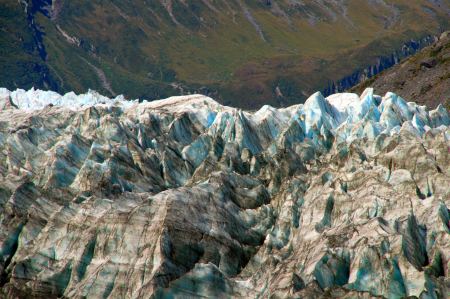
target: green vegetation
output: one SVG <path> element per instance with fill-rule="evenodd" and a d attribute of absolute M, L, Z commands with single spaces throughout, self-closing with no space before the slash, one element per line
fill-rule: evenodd
<path fill-rule="evenodd" d="M 32 34 L 27 25 L 26 17 L 23 13 L 23 9 L 17 4 L 17 1 L 2 1 L 0 4 L 0 82 L 2 86 L 7 86 L 13 88 L 23 86 L 31 86 L 35 84 L 39 86 L 44 86 L 49 83 L 44 76 L 48 74 L 48 70 L 43 61 L 40 59 L 38 50 L 35 45 Z"/>
<path fill-rule="evenodd" d="M 96 0 L 90 1 L 62 1 L 56 15 L 50 18 L 38 13 L 33 16 L 44 33 L 43 41 L 48 58 L 44 61 L 39 57 L 21 4 L 12 0 L 6 0 L 0 7 L 0 28 L 8 34 L 0 34 L 0 65 L 3 70 L 0 74 L 0 85 L 11 88 L 36 86 L 42 88 L 54 86 L 57 90 L 83 92 L 90 88 L 106 94 L 111 94 L 96 68 L 102 71 L 112 90 L 132 98 L 136 97 L 153 99 L 186 92 L 210 90 L 221 102 L 251 108 L 267 103 L 274 105 L 285 105 L 303 101 L 306 96 L 315 90 L 324 88 L 329 81 L 338 79 L 351 73 L 356 69 L 373 63 L 381 55 L 387 55 L 400 47 L 404 41 L 434 33 L 440 28 L 448 28 L 449 18 L 431 16 L 423 10 L 425 6 L 440 15 L 444 14 L 425 1 L 394 0 L 392 6 L 359 1 L 349 1 L 346 5 L 322 7 L 314 3 L 294 5 L 289 1 L 277 1 L 277 7 L 259 1 L 241 0 L 193 1 Z M 255 26 L 261 29 L 264 39 L 260 36 Z M 78 41 L 71 43 L 68 37 Z M 275 91 L 278 87 L 282 96 Z"/>

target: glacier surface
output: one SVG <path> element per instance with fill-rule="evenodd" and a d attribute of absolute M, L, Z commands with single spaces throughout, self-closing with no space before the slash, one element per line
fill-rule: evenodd
<path fill-rule="evenodd" d="M 224 106 L 204 95 L 189 95 L 154 101 L 127 101 L 121 96 L 111 99 L 92 91 L 79 95 L 72 93 L 61 95 L 50 91 L 0 89 L 0 297 L 13 298 L 186 298 L 197 297 L 220 298 L 401 298 L 411 296 L 422 298 L 446 298 L 449 282 L 450 228 L 450 123 L 448 112 L 442 105 L 433 110 L 407 101 L 392 92 L 380 97 L 369 88 L 361 96 L 345 93 L 324 97 L 316 92 L 305 103 L 283 108 L 265 106 L 254 113 Z"/>
<path fill-rule="evenodd" d="M 389 92 L 383 97 L 374 94 L 372 88 L 366 89 L 360 97 L 356 94 L 350 93 L 338 93 L 324 98 L 320 92 L 315 93 L 306 100 L 304 104 L 278 109 L 266 105 L 256 112 L 252 113 L 221 105 L 209 97 L 198 95 L 177 96 L 166 99 L 153 101 L 126 100 L 122 95 L 112 99 L 90 90 L 85 94 L 76 95 L 73 91 L 63 95 L 54 92 L 31 89 L 27 91 L 19 89 L 12 91 L 0 87 L 0 107 L 4 107 L 8 101 L 18 109 L 30 111 L 39 110 L 51 105 L 77 110 L 98 105 L 102 105 L 106 107 L 120 107 L 124 112 L 131 110 L 160 109 L 164 108 L 173 113 L 193 113 L 204 130 L 209 130 L 212 135 L 221 132 L 225 140 L 233 138 L 228 131 L 230 123 L 236 123 L 237 128 L 241 126 L 259 126 L 264 123 L 268 132 L 257 141 L 266 140 L 275 140 L 283 133 L 282 129 L 296 124 L 302 129 L 302 135 L 295 138 L 308 138 L 317 142 L 326 139 L 328 134 L 332 134 L 339 141 L 350 142 L 358 138 L 367 138 L 372 140 L 381 134 L 394 134 L 403 129 L 420 136 L 432 129 L 445 131 L 445 127 L 450 125 L 450 120 L 447 110 L 440 104 L 436 109 L 428 111 L 426 107 L 407 101 L 394 93 Z M 240 145 L 249 148 L 254 154 L 269 146 L 266 141 L 259 144 L 250 144 L 253 141 L 234 136 L 234 138 L 241 138 Z"/>

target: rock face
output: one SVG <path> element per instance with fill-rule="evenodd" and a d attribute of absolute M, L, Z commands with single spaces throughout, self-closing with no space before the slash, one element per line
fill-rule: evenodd
<path fill-rule="evenodd" d="M 396 90 L 403 97 L 407 98 L 412 101 L 432 107 L 435 107 L 441 103 L 448 109 L 450 108 L 450 30 L 441 34 L 438 40 L 415 55 L 409 58 L 392 68 L 384 71 L 380 74 L 365 81 L 350 90 L 354 92 L 361 92 L 368 86 L 373 86 L 379 92 L 386 92 L 390 90 Z"/>
<path fill-rule="evenodd" d="M 183 298 L 201 297 L 222 298 L 285 298 L 343 298 L 400 297 L 443 298 L 449 295 L 450 215 L 450 120 L 447 111 L 441 106 L 431 112 L 390 92 L 381 98 L 368 89 L 359 97 L 354 94 L 338 94 L 325 98 L 319 93 L 312 95 L 304 104 L 281 109 L 265 106 L 254 114 L 222 105 L 200 94 L 150 102 L 126 102 L 119 98 L 111 100 L 94 93 L 61 96 L 53 93 L 32 90 L 11 92 L 2 88 L 0 98 L 0 295 L 9 298 Z"/>
<path fill-rule="evenodd" d="M 353 87 L 357 86 L 361 89 L 360 85 L 372 86 L 369 82 L 374 83 L 370 79 L 382 72 L 391 68 L 396 65 L 401 61 L 410 56 L 415 54 L 425 47 L 435 42 L 434 37 L 428 36 L 418 40 L 411 40 L 403 44 L 401 48 L 394 51 L 388 55 L 379 57 L 375 64 L 360 69 L 355 71 L 351 74 L 335 82 L 330 83 L 329 86 L 322 91 L 326 95 L 332 94 L 352 89 Z M 386 90 L 392 90 L 382 85 L 381 86 L 377 85 L 377 90 L 379 93 L 381 89 Z"/>

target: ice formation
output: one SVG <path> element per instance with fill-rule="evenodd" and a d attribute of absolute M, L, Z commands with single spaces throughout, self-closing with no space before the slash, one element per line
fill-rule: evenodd
<path fill-rule="evenodd" d="M 445 298 L 448 293 L 450 240 L 450 123 L 448 112 L 442 105 L 433 110 L 406 101 L 394 93 L 378 96 L 369 88 L 361 96 L 345 93 L 324 97 L 316 92 L 303 104 L 277 109 L 266 105 L 254 113 L 224 106 L 203 95 L 188 95 L 156 101 L 127 101 L 122 97 L 110 99 L 91 91 L 83 95 L 67 94 L 63 96 L 53 92 L 0 89 L 0 297 L 11 298 L 335 298 L 401 298 L 412 296 L 423 298 Z"/>
<path fill-rule="evenodd" d="M 418 105 L 413 102 L 407 102 L 395 93 L 389 92 L 383 97 L 374 94 L 371 88 L 366 89 L 360 98 L 357 94 L 347 93 L 335 94 L 325 98 L 318 92 L 309 97 L 304 104 L 296 105 L 286 108 L 276 109 L 266 105 L 256 112 L 252 113 L 221 105 L 209 97 L 198 95 L 177 96 L 162 100 L 151 101 L 127 100 L 121 95 L 111 99 L 101 95 L 94 91 L 79 95 L 72 92 L 62 95 L 55 92 L 31 89 L 27 91 L 19 89 L 14 91 L 10 91 L 4 88 L 0 88 L 0 101 L 10 101 L 17 108 L 30 111 L 42 109 L 49 105 L 53 105 L 76 110 L 98 105 L 115 106 L 125 110 L 133 110 L 140 111 L 151 108 L 159 109 L 163 108 L 174 113 L 190 113 L 194 114 L 199 123 L 213 135 L 218 131 L 223 131 L 223 137 L 230 138 L 226 132 L 231 122 L 245 129 L 246 122 L 250 127 L 264 125 L 269 132 L 264 131 L 265 136 L 261 136 L 263 141 L 269 139 L 273 142 L 283 133 L 283 129 L 298 125 L 302 131 L 300 135 L 294 138 L 309 138 L 317 142 L 326 138 L 331 133 L 337 140 L 350 142 L 358 138 L 368 138 L 372 140 L 380 134 L 393 134 L 398 132 L 402 129 L 410 131 L 419 136 L 432 129 L 443 130 L 450 124 L 449 114 L 441 104 L 434 110 L 428 111 L 426 107 Z M 255 154 L 268 145 L 266 141 L 259 145 L 259 140 L 249 148 Z M 234 136 L 244 142 L 244 138 Z"/>

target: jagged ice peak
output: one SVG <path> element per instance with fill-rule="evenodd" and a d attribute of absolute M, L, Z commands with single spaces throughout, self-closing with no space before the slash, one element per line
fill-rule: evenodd
<path fill-rule="evenodd" d="M 111 297 L 137 298 L 202 296 L 210 298 L 257 298 L 275 294 L 279 297 L 319 298 L 331 292 L 333 298 L 353 298 L 371 295 L 388 298 L 423 297 L 432 292 L 446 293 L 446 263 L 449 250 L 449 220 L 450 136 L 448 111 L 441 105 L 434 110 L 408 102 L 391 92 L 382 97 L 367 89 L 361 96 L 345 93 L 324 97 L 319 93 L 313 94 L 305 103 L 278 109 L 268 106 L 252 112 L 225 106 L 203 95 L 188 95 L 156 101 L 127 101 L 122 97 L 111 99 L 92 91 L 82 95 L 56 93 L 31 89 L 11 91 L 0 89 L 0 209 L 3 214 L 0 224 L 0 256 L 1 266 L 0 297 L 13 298 L 36 293 L 45 296 L 103 298 L 107 289 Z"/>
<path fill-rule="evenodd" d="M 232 124 L 236 128 L 240 127 L 244 130 L 264 125 L 263 129 L 258 131 L 257 136 L 250 141 L 244 133 L 236 137 L 246 144 L 253 153 L 259 152 L 269 144 L 263 141 L 275 140 L 282 136 L 286 139 L 290 127 L 298 126 L 301 131 L 295 138 L 310 139 L 314 142 L 322 142 L 332 136 L 338 141 L 345 141 L 350 142 L 358 138 L 367 138 L 371 140 L 381 134 L 391 135 L 402 130 L 407 130 L 420 137 L 429 130 L 446 131 L 446 127 L 450 125 L 450 120 L 447 110 L 441 105 L 430 111 L 425 107 L 412 102 L 408 102 L 394 93 L 388 92 L 384 97 L 374 94 L 373 88 L 367 88 L 360 97 L 353 93 L 340 93 L 331 95 L 326 98 L 318 91 L 308 98 L 305 103 L 277 109 L 267 105 L 253 113 L 230 107 L 223 106 L 209 97 L 197 94 L 171 97 L 166 99 L 153 101 L 126 100 L 122 95 L 112 99 L 90 90 L 84 94 L 76 95 L 73 91 L 62 95 L 52 91 L 37 90 L 33 88 L 27 91 L 20 89 L 10 91 L 4 88 L 0 88 L 0 109 L 17 109 L 25 111 L 32 111 L 44 109 L 49 106 L 56 106 L 62 109 L 79 110 L 94 106 L 113 107 L 118 107 L 125 113 L 137 115 L 149 109 L 156 110 L 166 113 L 182 114 L 187 113 L 193 115 L 201 127 L 213 135 L 219 131 L 226 137 L 231 133 L 227 128 Z"/>

